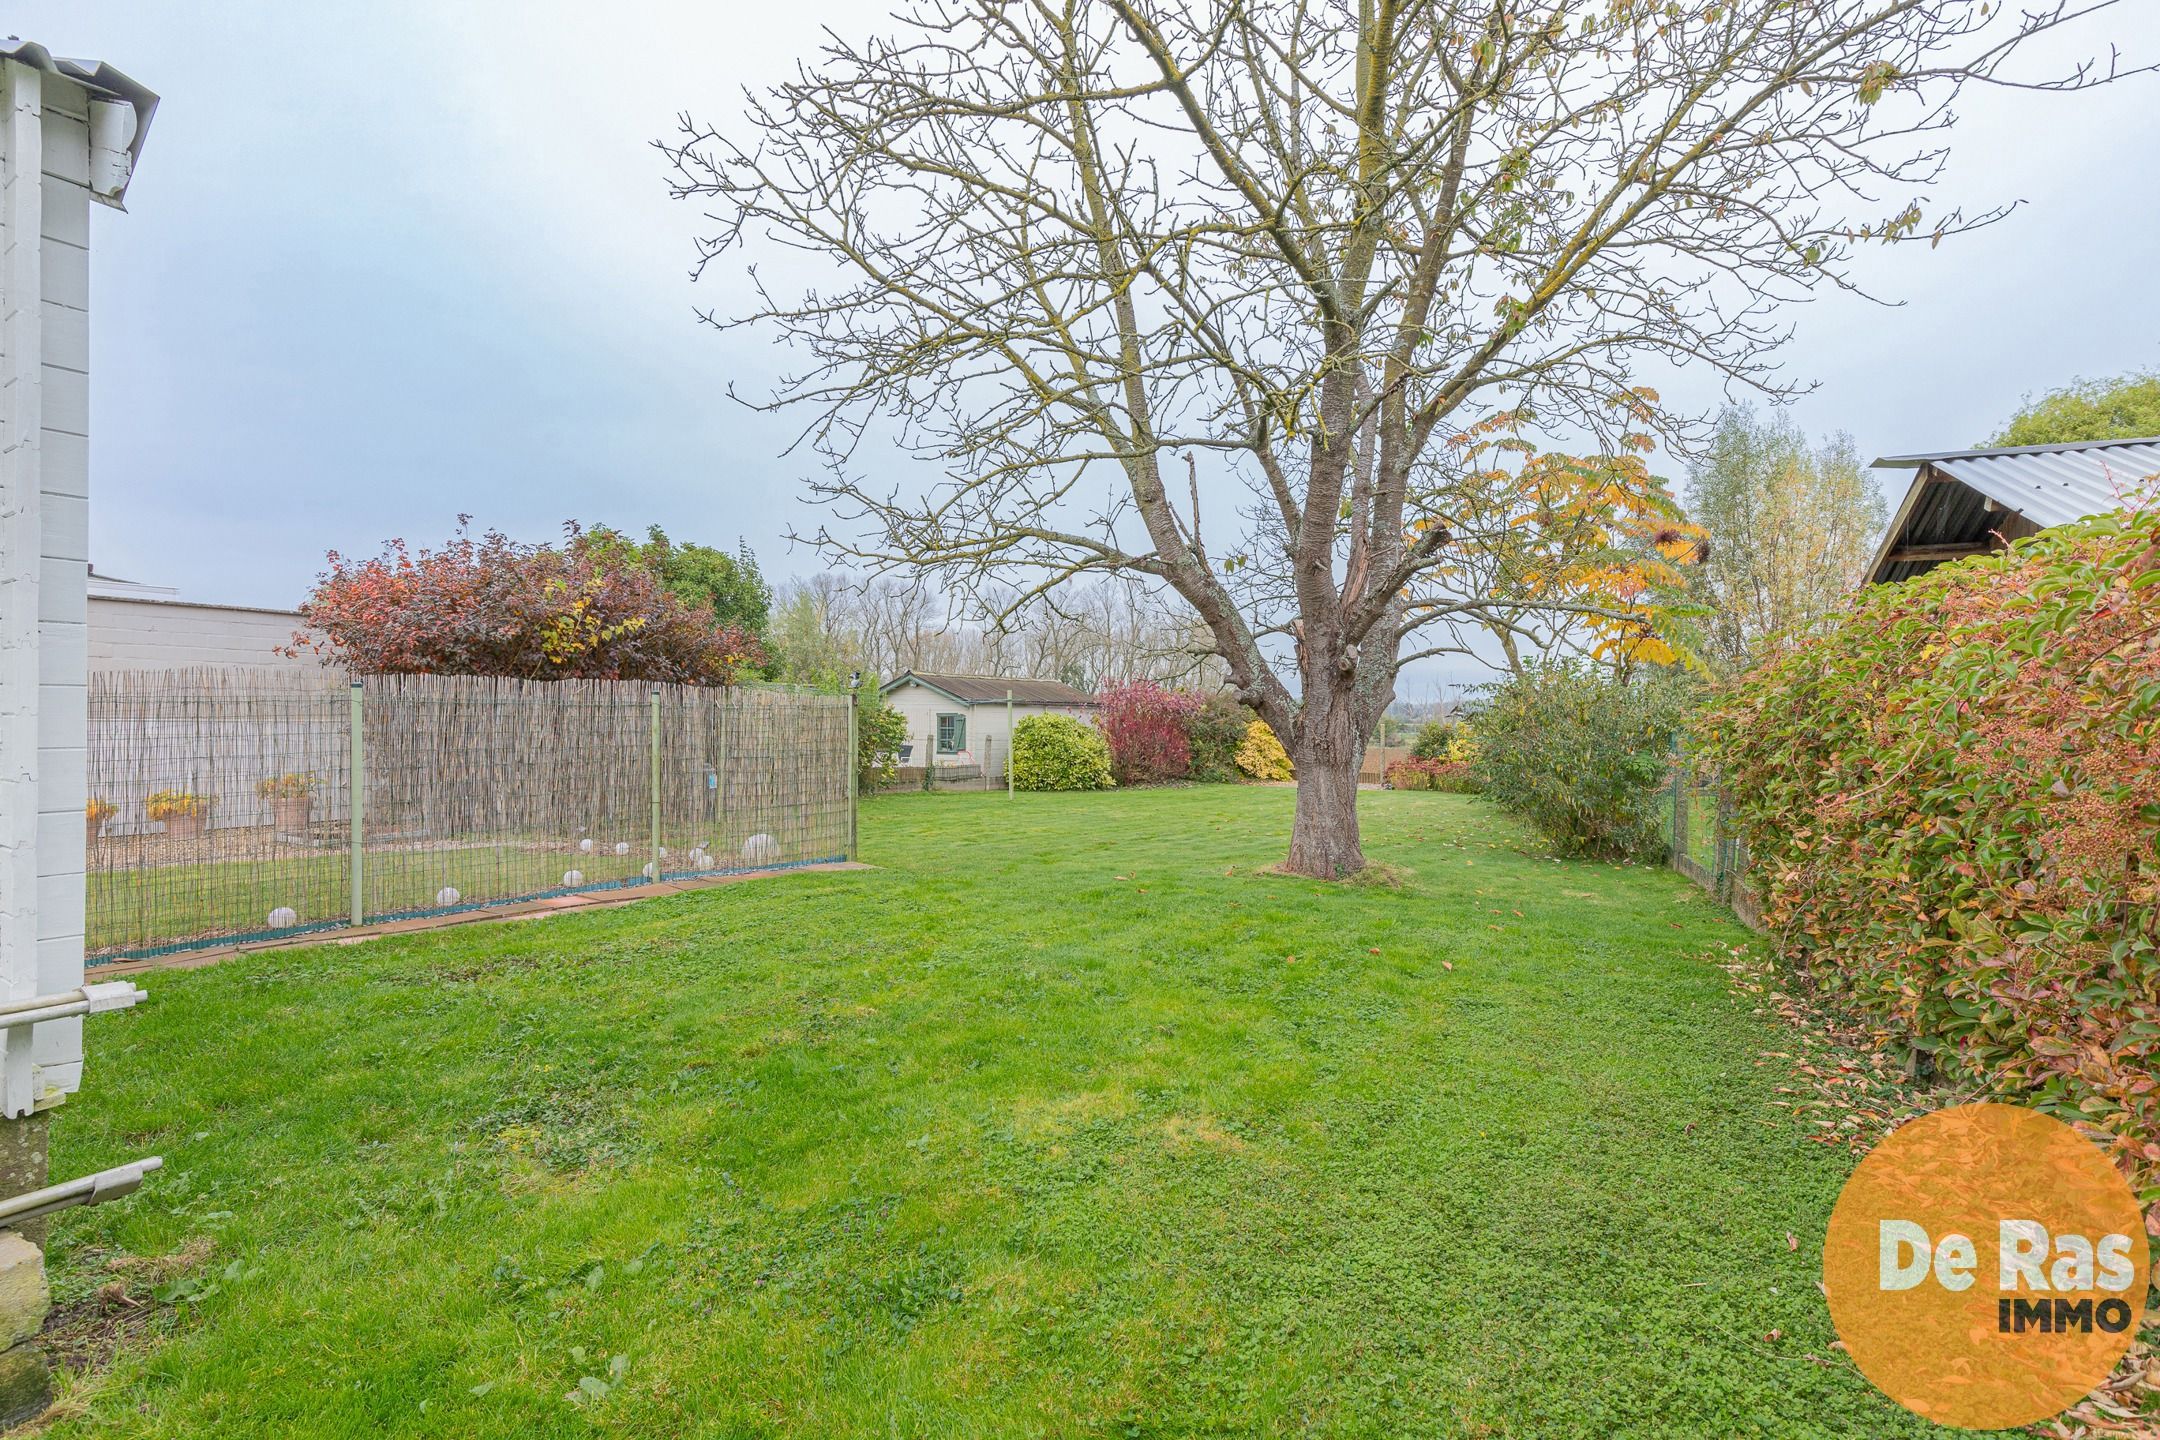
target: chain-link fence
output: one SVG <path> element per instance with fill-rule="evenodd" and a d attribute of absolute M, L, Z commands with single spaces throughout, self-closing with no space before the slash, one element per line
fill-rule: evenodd
<path fill-rule="evenodd" d="M 588 681 L 536 682 L 441 676 L 372 677 L 359 684 L 267 670 L 120 672 L 93 677 L 89 699 L 88 948 L 98 960 L 643 883 L 845 859 L 852 852 L 851 713 L 846 697 L 761 687 L 718 689 Z"/>
<path fill-rule="evenodd" d="M 1759 924 L 1759 908 L 1749 878 L 1749 859 L 1746 845 L 1731 822 L 1730 806 L 1713 770 L 1696 763 L 1682 744 L 1674 746 L 1666 806 L 1670 865 L 1729 905 L 1742 920 L 1752 926 Z"/>

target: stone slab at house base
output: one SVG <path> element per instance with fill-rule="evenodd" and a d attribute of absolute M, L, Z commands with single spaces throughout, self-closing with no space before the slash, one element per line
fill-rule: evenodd
<path fill-rule="evenodd" d="M 0 1341 L 6 1342 L 0 1350 L 0 1428 L 13 1426 L 43 1413 L 51 1398 L 49 1365 L 35 1342 L 51 1305 L 41 1248 L 13 1230 L 0 1231 Z"/>
<path fill-rule="evenodd" d="M 41 1111 L 20 1119 L 0 1121 L 0 1197 L 20 1195 L 46 1187 L 50 1182 L 49 1157 L 49 1112 Z M 47 1219 L 35 1219 L 13 1228 L 41 1247 L 46 1239 Z"/>

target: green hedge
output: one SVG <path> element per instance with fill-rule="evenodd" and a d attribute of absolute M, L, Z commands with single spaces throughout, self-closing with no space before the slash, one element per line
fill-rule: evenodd
<path fill-rule="evenodd" d="M 1752 857 L 1767 924 L 1825 985 L 1884 1020 L 1901 1045 L 1933 1055 L 1944 1068 L 2076 1123 L 2112 1153 L 2151 1204 L 2160 1190 L 2160 746 L 2160 520 L 2116 515 L 2049 532 L 2012 548 L 1863 592 L 1841 622 L 1742 679 L 1704 724 L 1700 747 L 1721 770 Z"/>
<path fill-rule="evenodd" d="M 1107 789 L 1113 786 L 1108 747 L 1101 734 L 1091 726 L 1065 715 L 1039 714 L 1020 721 L 1014 729 L 1012 744 L 1013 780 L 1016 789 L 1032 791 L 1078 791 Z"/>

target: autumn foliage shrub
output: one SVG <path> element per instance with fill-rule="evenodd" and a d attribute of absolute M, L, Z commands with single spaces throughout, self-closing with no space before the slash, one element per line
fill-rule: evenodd
<path fill-rule="evenodd" d="M 1427 722 L 1418 729 L 1411 746 L 1410 757 L 1419 760 L 1466 762 L 1474 758 L 1475 748 L 1473 733 L 1467 724 L 1458 720 L 1436 720 Z"/>
<path fill-rule="evenodd" d="M 1038 714 L 1022 720 L 1014 727 L 1012 742 L 1013 786 L 1022 791 L 1080 791 L 1112 788 L 1113 781 L 1110 753 L 1101 734 L 1095 728 L 1064 714 Z"/>
<path fill-rule="evenodd" d="M 1238 770 L 1251 780 L 1278 782 L 1294 779 L 1294 767 L 1286 751 L 1275 734 L 1265 721 L 1257 718 L 1250 722 L 1235 757 Z"/>
<path fill-rule="evenodd" d="M 306 648 L 357 674 L 414 673 L 503 676 L 530 679 L 586 678 L 727 685 L 763 666 L 765 655 L 756 637 L 739 625 L 723 623 L 668 591 L 660 573 L 624 547 L 571 528 L 562 547 L 523 545 L 491 530 L 475 540 L 462 527 L 442 549 L 412 552 L 395 540 L 377 557 L 354 561 L 335 553 L 301 611 L 314 635 L 296 635 L 290 654 Z"/>
<path fill-rule="evenodd" d="M 2118 514 L 2055 530 L 2010 548 L 1862 593 L 1843 620 L 1743 678 L 1703 723 L 1698 748 L 1720 769 L 1750 854 L 1766 924 L 1819 981 L 1944 1069 L 2070 1121 L 2111 1152 L 2150 1203 L 2160 1200 L 2160 670 L 2160 519 Z"/>
<path fill-rule="evenodd" d="M 1483 789 L 1468 761 L 1437 758 L 1413 758 L 1390 762 L 1384 774 L 1389 787 L 1397 790 L 1436 791 L 1451 793 L 1478 793 Z"/>
<path fill-rule="evenodd" d="M 1145 785 L 1189 778 L 1193 758 L 1186 728 L 1203 705 L 1201 697 L 1191 692 L 1169 689 L 1152 681 L 1140 680 L 1104 686 L 1097 694 L 1097 727 L 1108 746 L 1112 772 L 1119 785 Z"/>

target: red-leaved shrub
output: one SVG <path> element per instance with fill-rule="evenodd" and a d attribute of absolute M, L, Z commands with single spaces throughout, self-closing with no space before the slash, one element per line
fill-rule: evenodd
<path fill-rule="evenodd" d="M 1152 681 L 1141 680 L 1105 685 L 1098 694 L 1097 725 L 1109 746 L 1113 776 L 1119 786 L 1152 784 L 1188 778 L 1192 766 L 1187 726 L 1205 702 L 1193 692 L 1170 690 Z"/>

